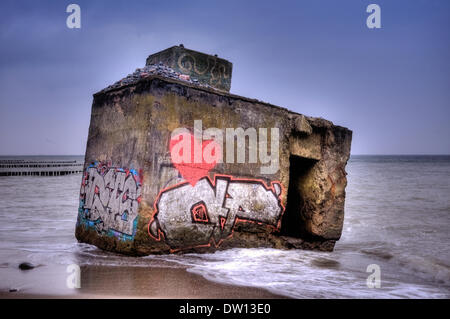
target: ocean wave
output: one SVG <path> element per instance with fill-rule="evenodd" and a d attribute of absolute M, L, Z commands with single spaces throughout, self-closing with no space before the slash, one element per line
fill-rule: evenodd
<path fill-rule="evenodd" d="M 207 279 L 221 283 L 231 283 L 237 285 L 257 287 L 266 289 L 274 293 L 296 298 L 447 298 L 450 294 L 447 290 L 421 284 L 404 282 L 390 278 L 383 279 L 381 289 L 371 289 L 367 287 L 366 280 L 368 275 L 363 267 L 358 271 L 336 259 L 337 254 L 305 251 L 288 251 L 263 248 L 265 249 L 232 249 L 211 254 L 193 254 L 158 257 L 169 261 L 176 262 L 189 267 L 188 271 L 201 275 Z"/>

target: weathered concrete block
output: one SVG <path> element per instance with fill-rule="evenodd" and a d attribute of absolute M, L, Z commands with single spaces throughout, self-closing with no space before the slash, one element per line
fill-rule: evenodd
<path fill-rule="evenodd" d="M 312 128 L 309 123 L 305 116 L 301 115 L 294 117 L 294 126 L 296 131 L 307 135 L 311 135 L 312 133 Z"/>
<path fill-rule="evenodd" d="M 187 75 L 197 80 L 201 83 L 207 84 L 215 88 L 229 92 L 231 87 L 232 67 L 232 63 L 215 55 L 210 55 L 184 48 L 181 44 L 180 46 L 175 46 L 149 56 L 146 61 L 146 65 L 158 64 L 161 63 L 171 68 L 180 73 Z"/>
<path fill-rule="evenodd" d="M 135 82 L 99 92 L 94 96 L 81 191 L 76 233 L 78 240 L 96 245 L 101 248 L 131 255 L 194 251 L 206 251 L 231 247 L 270 247 L 332 250 L 341 233 L 343 224 L 346 177 L 345 167 L 350 154 L 352 131 L 322 119 L 307 117 L 277 106 L 174 79 L 152 74 Z M 201 155 L 198 163 L 178 163 L 174 160 L 175 148 L 182 142 L 189 142 L 194 153 L 196 148 L 205 156 L 208 149 L 222 155 L 209 162 Z M 227 139 L 229 133 L 240 128 L 248 137 Z M 185 128 L 185 140 L 178 135 L 179 140 L 172 135 L 177 128 Z M 269 162 L 263 155 L 275 154 L 277 149 L 280 155 Z M 259 142 L 252 145 L 250 137 L 255 133 Z M 236 163 L 243 152 L 245 163 Z M 217 136 L 206 135 L 214 128 Z M 267 150 L 262 150 L 264 140 Z"/>

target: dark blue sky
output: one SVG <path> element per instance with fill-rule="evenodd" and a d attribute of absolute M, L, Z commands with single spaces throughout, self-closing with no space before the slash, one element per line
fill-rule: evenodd
<path fill-rule="evenodd" d="M 450 154 L 450 0 L 380 0 L 234 1 L 77 1 L 0 1 L 0 8 L 0 154 L 84 154 L 93 94 L 145 64 L 146 57 L 150 54 L 180 43 L 192 49 L 218 55 L 234 63 L 231 92 L 283 106 L 307 115 L 323 117 L 353 130 L 352 154 Z M 375 30 L 366 28 L 366 6 L 374 2 L 381 6 L 382 29 Z M 81 6 L 82 28 L 77 30 L 66 28 L 66 8 L 72 2 Z"/>

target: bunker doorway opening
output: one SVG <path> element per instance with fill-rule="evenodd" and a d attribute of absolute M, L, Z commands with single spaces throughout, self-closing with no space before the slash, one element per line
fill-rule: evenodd
<path fill-rule="evenodd" d="M 308 239 L 308 232 L 305 226 L 305 222 L 308 218 L 308 206 L 306 194 L 309 190 L 308 181 L 312 179 L 312 169 L 318 161 L 313 159 L 304 158 L 299 156 L 291 155 L 290 158 L 289 181 L 289 185 L 287 197 L 287 203 L 285 212 L 282 218 L 281 229 L 281 234 L 279 235 L 304 239 Z"/>

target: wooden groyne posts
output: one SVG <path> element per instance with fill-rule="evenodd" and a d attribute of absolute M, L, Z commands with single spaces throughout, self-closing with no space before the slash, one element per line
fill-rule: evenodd
<path fill-rule="evenodd" d="M 83 162 L 74 160 L 72 161 L 53 161 L 25 160 L 13 159 L 11 160 L 0 160 L 0 176 L 58 176 L 81 173 L 83 169 Z"/>

